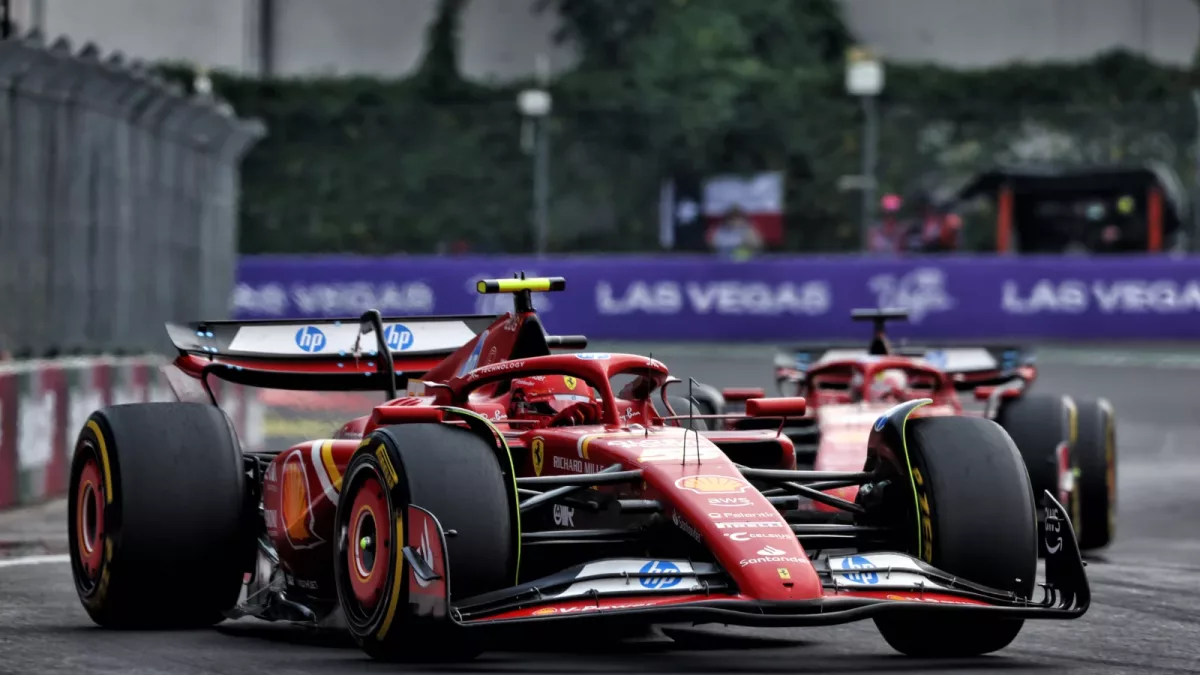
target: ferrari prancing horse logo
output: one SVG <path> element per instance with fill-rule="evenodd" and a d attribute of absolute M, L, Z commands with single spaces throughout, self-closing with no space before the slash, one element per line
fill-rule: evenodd
<path fill-rule="evenodd" d="M 564 376 L 564 383 L 566 387 L 570 390 L 575 390 L 577 385 L 577 378 L 570 376 Z"/>
<path fill-rule="evenodd" d="M 531 451 L 534 471 L 536 476 L 541 476 L 544 465 L 544 441 L 541 437 L 533 439 L 531 446 Z"/>

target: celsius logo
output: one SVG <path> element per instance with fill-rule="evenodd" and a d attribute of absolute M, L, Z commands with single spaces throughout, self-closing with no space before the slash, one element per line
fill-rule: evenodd
<path fill-rule="evenodd" d="M 749 533 L 747 532 L 738 532 L 730 534 L 723 535 L 728 537 L 733 541 L 737 541 L 741 542 L 748 541 L 752 539 L 795 539 L 795 535 L 775 534 Z"/>
<path fill-rule="evenodd" d="M 316 353 L 321 351 L 325 347 L 327 342 L 324 333 L 318 328 L 314 326 L 306 326 L 299 329 L 295 334 L 295 344 L 302 350 L 309 353 Z"/>
<path fill-rule="evenodd" d="M 405 326 L 401 324 L 393 324 L 385 328 L 384 333 L 385 342 L 389 349 L 393 351 L 402 351 L 411 347 L 414 341 L 412 332 Z"/>
<path fill-rule="evenodd" d="M 648 589 L 668 589 L 680 584 L 681 580 L 679 568 L 673 563 L 666 561 L 649 561 L 640 570 L 640 574 L 649 576 L 643 576 L 640 580 L 641 586 Z"/>

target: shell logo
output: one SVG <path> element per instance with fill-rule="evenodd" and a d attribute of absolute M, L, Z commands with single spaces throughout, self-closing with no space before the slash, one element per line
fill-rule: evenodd
<path fill-rule="evenodd" d="M 553 607 L 546 607 L 534 611 L 532 614 L 534 616 L 542 616 L 556 614 L 558 611 L 558 609 Z"/>
<path fill-rule="evenodd" d="M 679 488 L 701 494 L 737 494 L 745 492 L 751 485 L 741 479 L 727 476 L 707 475 L 696 475 L 678 479 L 674 484 Z"/>

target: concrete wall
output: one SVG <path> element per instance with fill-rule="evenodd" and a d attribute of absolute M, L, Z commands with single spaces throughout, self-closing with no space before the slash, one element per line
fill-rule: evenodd
<path fill-rule="evenodd" d="M 67 35 L 78 42 L 89 41 L 145 59 L 189 60 L 217 68 L 259 72 L 265 43 L 273 70 L 281 74 L 338 74 L 363 73 L 403 76 L 419 63 L 427 24 L 434 15 L 437 0 L 13 0 L 16 19 L 24 26 L 41 25 L 48 36 Z M 908 61 L 931 61 L 963 67 L 981 66 L 1014 60 L 1079 59 L 1113 47 L 1127 47 L 1167 62 L 1188 62 L 1200 37 L 1200 14 L 1193 0 L 843 0 L 848 20 L 862 39 L 890 58 Z M 570 65 L 571 53 L 552 44 L 555 17 L 534 15 L 535 0 L 472 0 L 464 19 L 463 69 L 471 78 L 510 78 L 532 72 L 537 54 L 546 53 L 555 69 Z M 269 31 L 261 31 L 264 6 L 273 6 Z"/>

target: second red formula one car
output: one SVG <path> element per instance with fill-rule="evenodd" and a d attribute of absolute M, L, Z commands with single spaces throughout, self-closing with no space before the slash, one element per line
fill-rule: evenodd
<path fill-rule="evenodd" d="M 585 339 L 547 337 L 532 309 L 531 292 L 562 289 L 562 279 L 481 281 L 481 292 L 514 292 L 516 311 L 502 316 L 384 319 L 375 311 L 344 321 L 239 323 L 215 322 L 169 327 L 180 354 L 174 367 L 205 385 L 211 376 L 246 385 L 299 390 L 383 390 L 389 398 L 328 437 L 262 452 L 244 453 L 216 401 L 131 404 L 96 410 L 79 436 L 72 464 L 70 514 L 72 570 L 80 599 L 95 623 L 113 628 L 209 625 L 231 616 L 315 623 L 340 614 L 357 643 L 375 659 L 407 661 L 460 660 L 478 654 L 504 636 L 508 650 L 548 623 L 574 625 L 593 640 L 609 635 L 607 628 L 685 622 L 771 626 L 818 626 L 872 618 L 889 644 L 906 655 L 969 656 L 1002 649 L 1017 636 L 1025 620 L 1079 618 L 1090 605 L 1090 589 L 1068 513 L 1049 492 L 1040 496 L 1046 516 L 1037 524 L 1034 495 L 1019 453 L 1004 429 L 987 419 L 960 416 L 920 417 L 914 414 L 927 400 L 905 401 L 879 412 L 863 439 L 863 461 L 851 470 L 796 470 L 792 442 L 776 430 L 697 431 L 700 419 L 664 414 L 665 388 L 675 381 L 662 363 L 646 356 L 587 352 L 552 354 L 551 347 L 585 344 Z M 793 398 L 747 400 L 741 419 L 781 421 L 805 415 L 806 401 Z M 1045 583 L 1037 584 L 1037 542 L 1047 547 Z M 859 487 L 854 502 L 827 493 L 846 485 Z M 408 373 L 425 373 L 426 382 L 407 394 Z M 811 499 L 834 508 L 830 513 L 798 508 Z M 183 399 L 196 392 L 175 378 Z"/>
<path fill-rule="evenodd" d="M 1116 489 L 1116 439 L 1114 411 L 1106 399 L 1081 399 L 1061 394 L 1030 391 L 1038 376 L 1031 349 L 1012 347 L 991 348 L 973 347 L 893 348 L 884 331 L 885 322 L 907 319 L 904 310 L 855 310 L 853 319 L 875 322 L 875 335 L 868 349 L 800 347 L 777 357 L 775 376 L 781 395 L 806 396 L 809 411 L 802 420 L 790 420 L 785 431 L 794 441 L 799 465 L 824 470 L 841 470 L 862 465 L 865 455 L 862 443 L 878 415 L 900 402 L 927 399 L 929 404 L 915 411 L 913 416 L 976 415 L 995 420 L 1011 435 L 1021 452 L 1036 493 L 1050 491 L 1069 508 L 1084 551 L 1107 547 L 1115 533 Z M 730 389 L 718 394 L 709 386 L 692 392 L 700 408 L 736 411 L 740 399 L 763 395 L 762 390 Z M 961 390 L 971 392 L 982 408 L 969 409 L 958 395 Z M 729 422 L 729 428 L 759 427 L 765 423 L 748 420 Z M 837 491 L 844 499 L 854 499 L 855 486 Z"/>

